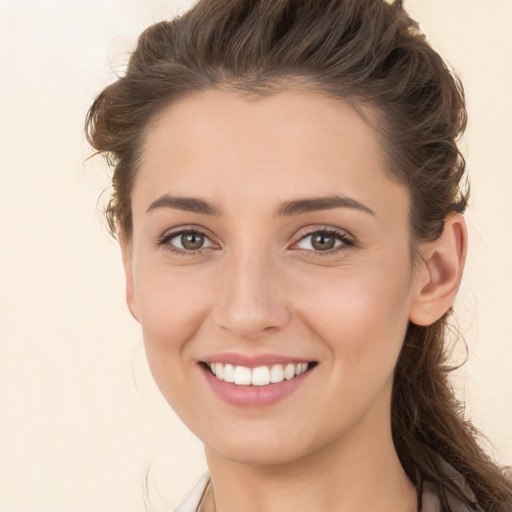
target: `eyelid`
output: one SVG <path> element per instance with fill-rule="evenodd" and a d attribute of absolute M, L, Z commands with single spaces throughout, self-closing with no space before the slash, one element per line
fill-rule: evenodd
<path fill-rule="evenodd" d="M 205 250 L 211 250 L 211 248 L 220 245 L 213 239 L 216 238 L 209 234 L 209 230 L 201 226 L 193 225 L 186 225 L 182 226 L 178 226 L 169 229 L 156 239 L 155 243 L 158 247 L 162 247 L 171 252 L 182 255 L 199 255 Z M 205 237 L 211 244 L 195 250 L 191 250 L 178 247 L 169 243 L 173 239 L 185 233 L 196 233 Z"/>
<path fill-rule="evenodd" d="M 185 230 L 180 232 L 175 233 L 171 233 L 169 237 L 167 237 L 167 241 L 170 242 L 173 240 L 181 238 L 185 234 L 200 235 L 205 242 L 204 246 L 196 250 L 200 250 L 209 247 L 213 245 L 213 242 L 203 233 L 194 230 Z M 183 247 L 178 247 L 174 244 L 171 244 L 175 247 L 183 251 L 195 251 L 195 250 L 187 249 Z"/>
<path fill-rule="evenodd" d="M 296 235 L 289 249 L 301 251 L 306 254 L 315 256 L 332 255 L 342 251 L 356 244 L 354 237 L 345 230 L 331 226 L 324 225 L 302 228 Z M 219 247 L 219 243 L 215 241 L 215 237 L 210 234 L 209 230 L 201 226 L 193 225 L 185 225 L 183 226 L 178 226 L 169 229 L 156 239 L 155 244 L 177 254 L 184 255 L 199 255 L 204 251 Z M 332 235 L 342 243 L 330 249 L 325 251 L 312 249 L 294 248 L 298 243 L 316 233 L 327 233 Z M 188 232 L 197 233 L 205 237 L 211 244 L 195 250 L 188 250 L 168 243 L 174 238 Z"/>
<path fill-rule="evenodd" d="M 354 237 L 345 230 L 342 229 L 324 225 L 325 226 L 312 227 L 304 228 L 298 232 L 294 242 L 291 247 L 293 250 L 298 250 L 308 254 L 309 255 L 330 255 L 341 252 L 349 247 L 357 245 L 356 244 Z M 298 248 L 294 248 L 298 243 L 311 236 L 317 233 L 326 233 L 334 236 L 338 240 L 342 243 L 330 249 L 323 251 L 319 250 Z"/>

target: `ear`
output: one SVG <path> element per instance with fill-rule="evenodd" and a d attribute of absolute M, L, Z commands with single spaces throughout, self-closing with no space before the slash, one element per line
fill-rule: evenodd
<path fill-rule="evenodd" d="M 120 245 L 122 256 L 122 260 L 125 274 L 126 286 L 126 301 L 131 314 L 140 323 L 138 310 L 135 298 L 133 276 L 133 257 L 132 238 L 127 236 L 125 230 L 120 229 L 118 233 L 118 238 Z"/>
<path fill-rule="evenodd" d="M 452 213 L 445 220 L 443 231 L 440 237 L 432 242 L 426 242 L 420 247 L 421 261 L 416 270 L 414 288 L 414 295 L 409 317 L 410 321 L 415 324 L 425 326 L 430 325 L 443 316 L 453 303 L 460 285 L 466 258 L 467 248 L 467 231 L 464 217 L 458 213 Z"/>

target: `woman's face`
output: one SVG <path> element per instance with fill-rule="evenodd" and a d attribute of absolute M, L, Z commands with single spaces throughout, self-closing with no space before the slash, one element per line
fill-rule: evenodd
<path fill-rule="evenodd" d="M 389 435 L 389 411 L 393 371 L 405 335 L 416 287 L 410 257 L 407 190 L 386 175 L 384 152 L 371 128 L 349 106 L 313 92 L 290 90 L 256 100 L 232 92 L 208 91 L 172 104 L 151 126 L 145 138 L 143 156 L 132 195 L 133 237 L 129 244 L 122 240 L 127 277 L 127 296 L 130 309 L 141 324 L 149 363 L 157 384 L 172 407 L 212 453 L 251 465 L 289 462 L 339 444 L 367 438 L 376 442 Z"/>

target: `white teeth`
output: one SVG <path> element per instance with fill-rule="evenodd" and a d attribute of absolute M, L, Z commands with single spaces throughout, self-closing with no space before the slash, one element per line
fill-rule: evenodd
<path fill-rule="evenodd" d="M 270 384 L 270 371 L 267 366 L 263 366 L 252 369 L 252 377 L 251 381 L 252 385 L 259 386 L 264 386 Z"/>
<path fill-rule="evenodd" d="M 226 382 L 230 383 L 234 382 L 235 378 L 235 368 L 234 366 L 230 364 L 226 364 L 224 367 L 224 376 L 223 380 Z M 221 365 L 221 363 L 217 363 L 217 365 Z"/>
<path fill-rule="evenodd" d="M 271 367 L 270 374 L 270 382 L 273 383 L 278 383 L 283 381 L 284 379 L 284 370 L 282 365 L 278 364 L 279 365 L 274 365 Z"/>
<path fill-rule="evenodd" d="M 306 372 L 308 368 L 308 363 L 288 364 L 286 365 L 278 364 L 270 366 L 262 366 L 251 369 L 243 366 L 235 366 L 231 364 L 213 363 L 207 363 L 213 374 L 220 380 L 238 385 L 246 386 L 250 385 L 257 386 L 265 386 L 270 384 L 282 382 L 284 380 L 290 380 Z"/>
<path fill-rule="evenodd" d="M 238 385 L 251 385 L 251 369 L 243 366 L 236 366 L 234 373 L 234 383 Z"/>
<path fill-rule="evenodd" d="M 286 380 L 289 380 L 295 377 L 295 371 L 296 369 L 294 364 L 289 364 L 285 367 L 284 372 L 284 376 Z"/>

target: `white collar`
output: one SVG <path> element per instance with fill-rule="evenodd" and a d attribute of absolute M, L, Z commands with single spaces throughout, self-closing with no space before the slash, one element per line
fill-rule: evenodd
<path fill-rule="evenodd" d="M 209 482 L 210 478 L 209 472 L 205 472 L 201 478 L 192 490 L 182 502 L 175 510 L 175 512 L 196 512 L 199 505 L 203 497 L 205 491 Z"/>

